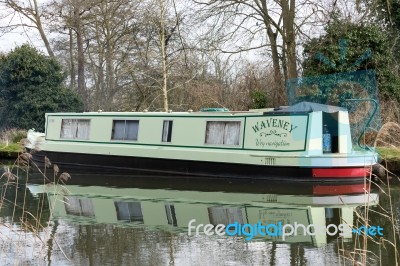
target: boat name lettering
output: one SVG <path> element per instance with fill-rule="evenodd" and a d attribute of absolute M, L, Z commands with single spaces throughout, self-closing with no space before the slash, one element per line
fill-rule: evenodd
<path fill-rule="evenodd" d="M 262 139 L 258 139 L 257 137 L 256 142 L 256 146 L 259 147 L 263 148 L 266 147 L 272 147 L 276 148 L 288 146 L 291 144 L 285 141 L 286 140 L 276 141 L 266 141 Z"/>
<path fill-rule="evenodd" d="M 277 128 L 281 128 L 289 132 L 290 134 L 295 129 L 299 127 L 294 125 L 284 120 L 275 118 L 270 118 L 260 122 L 259 121 L 255 123 L 252 127 L 255 133 L 265 128 L 270 128 L 272 127 Z"/>

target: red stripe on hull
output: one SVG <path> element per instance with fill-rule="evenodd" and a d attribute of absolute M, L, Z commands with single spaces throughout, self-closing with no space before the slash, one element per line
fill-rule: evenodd
<path fill-rule="evenodd" d="M 369 176 L 369 169 L 367 168 L 361 167 L 363 168 L 316 168 L 312 169 L 312 174 L 314 178 L 345 178 L 360 177 L 364 177 Z"/>
<path fill-rule="evenodd" d="M 335 185 L 328 185 L 330 186 L 322 185 L 315 185 L 313 188 L 313 194 L 316 195 L 337 195 L 354 194 L 358 194 L 368 192 L 370 191 L 370 184 L 366 183 L 367 184 L 360 184 L 340 185 L 341 186 Z"/>

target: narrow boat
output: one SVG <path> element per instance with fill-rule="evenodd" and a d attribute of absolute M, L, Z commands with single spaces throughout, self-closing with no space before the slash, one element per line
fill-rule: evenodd
<path fill-rule="evenodd" d="M 215 226 L 222 223 L 225 227 L 233 223 L 254 225 L 259 224 L 274 226 L 280 224 L 301 224 L 308 228 L 328 228 L 329 232 L 304 234 L 300 226 L 297 233 L 283 239 L 281 235 L 271 236 L 254 232 L 254 239 L 278 242 L 299 243 L 307 243 L 316 246 L 325 246 L 333 236 L 338 237 L 340 232 L 344 241 L 351 241 L 355 233 L 351 230 L 345 233 L 344 228 L 354 228 L 357 215 L 356 208 L 360 206 L 376 206 L 379 202 L 379 195 L 373 191 L 365 190 L 358 194 L 344 195 L 327 195 L 323 196 L 295 195 L 263 192 L 257 193 L 233 192 L 229 190 L 219 191 L 193 191 L 169 189 L 146 189 L 134 187 L 128 188 L 94 186 L 58 185 L 48 184 L 46 185 L 28 185 L 29 193 L 49 200 L 46 208 L 50 208 L 53 218 L 71 222 L 79 225 L 110 224 L 119 227 L 141 228 L 194 235 L 195 231 L 192 226 L 200 224 L 211 224 Z M 243 234 L 244 239 L 250 240 Z"/>
<path fill-rule="evenodd" d="M 29 130 L 27 148 L 33 151 L 33 161 L 43 163 L 46 157 L 63 169 L 94 169 L 99 172 L 106 172 L 126 173 L 143 176 L 187 176 L 231 178 L 277 179 L 282 180 L 332 182 L 359 181 L 369 176 L 371 167 L 377 163 L 378 155 L 373 151 L 352 145 L 348 111 L 344 108 L 307 102 L 303 102 L 289 107 L 247 111 L 231 111 L 224 109 L 206 109 L 199 112 L 146 112 L 113 112 L 51 113 L 46 114 L 45 134 Z"/>

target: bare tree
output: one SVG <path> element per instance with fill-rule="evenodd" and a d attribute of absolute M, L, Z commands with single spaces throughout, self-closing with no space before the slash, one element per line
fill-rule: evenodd
<path fill-rule="evenodd" d="M 91 77 L 94 81 L 93 92 L 94 100 L 93 107 L 104 110 L 114 110 L 119 103 L 116 99 L 118 94 L 131 84 L 130 73 L 135 62 L 134 53 L 135 36 L 139 30 L 136 21 L 139 17 L 137 10 L 140 2 L 135 2 L 124 0 L 112 2 L 100 0 L 90 11 L 94 18 L 91 24 L 86 27 L 86 38 L 90 40 L 90 44 L 87 51 L 88 62 L 91 72 Z"/>
<path fill-rule="evenodd" d="M 160 85 L 162 100 L 163 110 L 167 112 L 169 108 L 168 91 L 172 88 L 169 88 L 170 83 L 168 80 L 170 75 L 169 71 L 174 63 L 173 57 L 176 56 L 176 52 L 182 47 L 177 47 L 172 45 L 172 41 L 179 45 L 179 28 L 183 20 L 181 15 L 176 12 L 175 8 L 174 1 L 170 0 L 156 0 L 158 1 L 148 2 L 146 9 L 146 14 L 144 23 L 149 23 L 151 28 L 156 32 L 158 37 L 155 44 L 158 48 L 161 66 L 161 73 L 162 79 Z"/>
<path fill-rule="evenodd" d="M 219 48 L 221 52 L 228 53 L 239 53 L 262 48 L 266 50 L 271 56 L 274 73 L 274 86 L 276 91 L 275 95 L 274 104 L 280 104 L 285 103 L 284 94 L 284 79 L 297 78 L 296 29 L 295 19 L 296 17 L 296 0 L 276 0 L 272 1 L 262 0 L 227 0 L 223 1 L 215 0 L 213 1 L 197 1 L 203 8 L 203 19 L 210 19 L 215 22 L 210 32 L 207 32 L 208 36 L 213 35 L 217 36 L 217 42 L 223 41 L 240 43 L 239 47 L 234 47 L 233 49 Z"/>
<path fill-rule="evenodd" d="M 59 35 L 67 35 L 68 37 L 70 73 L 70 84 L 71 88 L 75 89 L 81 97 L 84 103 L 85 109 L 88 110 L 90 106 L 90 99 L 88 90 L 86 84 L 86 64 L 85 53 L 87 48 L 88 42 L 84 35 L 86 26 L 91 23 L 92 19 L 93 19 L 89 11 L 96 2 L 89 0 L 84 1 L 76 0 L 62 0 L 59 2 L 53 2 L 50 4 L 51 8 L 52 18 L 55 23 L 52 28 Z M 75 83 L 75 74 L 78 80 Z"/>
<path fill-rule="evenodd" d="M 15 0 L 1 0 L 0 4 L 3 8 L 0 19 L 8 21 L 7 25 L 0 26 L 0 34 L 4 34 L 11 31 L 21 28 L 25 30 L 25 28 L 34 28 L 38 32 L 49 55 L 49 56 L 54 57 L 54 53 L 51 47 L 43 26 L 42 20 L 46 6 L 39 6 L 37 0 L 29 0 L 28 3 Z"/>

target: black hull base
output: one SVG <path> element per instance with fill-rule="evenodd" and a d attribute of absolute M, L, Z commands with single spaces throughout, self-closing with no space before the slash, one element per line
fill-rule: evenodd
<path fill-rule="evenodd" d="M 240 179 L 269 180 L 299 182 L 338 183 L 344 184 L 359 183 L 364 181 L 364 177 L 338 178 L 314 178 L 312 168 L 267 166 L 212 162 L 206 162 L 186 160 L 164 159 L 120 156 L 100 155 L 41 151 L 32 154 L 33 161 L 43 170 L 45 155 L 51 161 L 52 165 L 57 164 L 61 172 L 67 172 L 72 174 L 93 173 L 120 175 L 128 175 L 144 177 L 176 177 L 217 178 L 221 179 L 230 178 Z"/>

